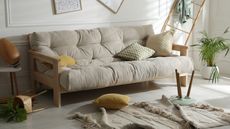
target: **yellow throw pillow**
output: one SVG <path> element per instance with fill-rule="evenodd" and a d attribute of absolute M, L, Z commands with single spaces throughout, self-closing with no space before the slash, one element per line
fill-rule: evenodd
<path fill-rule="evenodd" d="M 106 94 L 101 96 L 95 100 L 95 102 L 98 106 L 103 107 L 109 109 L 120 109 L 126 106 L 128 106 L 128 103 L 130 98 L 128 96 L 119 94 L 112 93 L 110 94 Z"/>
<path fill-rule="evenodd" d="M 60 61 L 59 62 L 60 66 L 66 67 L 64 66 L 70 66 L 76 64 L 75 60 L 71 57 L 70 56 L 62 55 L 63 56 L 59 56 Z"/>

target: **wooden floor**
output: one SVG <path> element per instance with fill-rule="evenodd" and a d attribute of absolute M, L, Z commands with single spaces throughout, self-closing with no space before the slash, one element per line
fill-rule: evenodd
<path fill-rule="evenodd" d="M 175 81 L 171 79 L 163 79 L 161 80 L 157 80 L 148 84 L 146 83 L 142 83 L 130 85 L 113 87 L 109 88 L 87 91 L 71 93 L 63 95 L 63 103 L 62 108 L 57 108 L 52 105 L 52 96 L 51 92 L 47 94 L 40 97 L 37 101 L 36 107 L 43 107 L 44 105 L 47 109 L 40 112 L 34 113 L 29 115 L 27 121 L 20 123 L 6 123 L 0 120 L 0 129 L 81 129 L 81 125 L 78 121 L 74 120 L 69 120 L 68 117 L 79 111 L 85 113 L 93 111 L 97 109 L 92 103 L 95 98 L 103 94 L 108 93 L 119 93 L 128 95 L 132 98 L 131 102 L 150 101 L 155 101 L 161 98 L 162 94 L 169 96 L 175 95 L 177 94 Z M 221 79 L 219 84 L 212 84 L 206 80 L 201 79 L 201 78 L 196 76 L 194 79 L 194 84 L 191 93 L 191 97 L 197 100 L 219 107 L 223 108 L 230 113 L 230 79 Z M 230 127 L 221 127 L 215 129 L 229 129 Z M 187 87 L 182 89 L 184 96 L 187 89 Z"/>

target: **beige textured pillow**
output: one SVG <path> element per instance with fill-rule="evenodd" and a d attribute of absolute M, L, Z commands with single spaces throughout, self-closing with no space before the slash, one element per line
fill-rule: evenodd
<path fill-rule="evenodd" d="M 131 44 L 131 45 L 127 47 L 116 55 L 116 56 L 126 60 L 141 60 L 151 57 L 154 53 L 155 51 L 149 48 L 143 46 L 137 43 L 135 43 Z"/>
<path fill-rule="evenodd" d="M 155 51 L 155 55 L 158 56 L 169 56 L 171 54 L 172 50 L 173 37 L 173 33 L 172 31 L 168 31 L 166 32 L 165 32 L 155 35 L 150 36 L 147 41 L 146 46 L 147 47 L 153 49 Z"/>

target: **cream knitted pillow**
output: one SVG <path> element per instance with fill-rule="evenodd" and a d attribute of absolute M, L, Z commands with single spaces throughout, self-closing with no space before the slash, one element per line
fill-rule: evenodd
<path fill-rule="evenodd" d="M 168 31 L 166 32 L 165 32 L 155 35 L 150 36 L 147 41 L 146 46 L 147 47 L 152 49 L 155 50 L 155 55 L 158 56 L 169 56 L 171 54 L 172 50 L 173 36 L 173 32 L 169 31 Z"/>
<path fill-rule="evenodd" d="M 152 56 L 154 56 L 152 55 L 156 52 L 155 51 L 149 48 L 143 46 L 137 43 L 135 43 L 131 44 L 131 45 L 127 47 L 116 55 L 116 56 L 126 60 L 140 60 L 148 58 Z"/>

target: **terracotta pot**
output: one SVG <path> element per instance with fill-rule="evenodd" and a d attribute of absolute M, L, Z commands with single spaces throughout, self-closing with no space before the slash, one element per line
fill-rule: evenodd
<path fill-rule="evenodd" d="M 219 70 L 218 66 L 205 66 L 207 67 L 203 67 L 201 70 L 201 74 L 204 79 L 206 79 L 210 80 L 211 75 L 214 69 L 216 68 L 218 71 L 219 73 Z"/>

